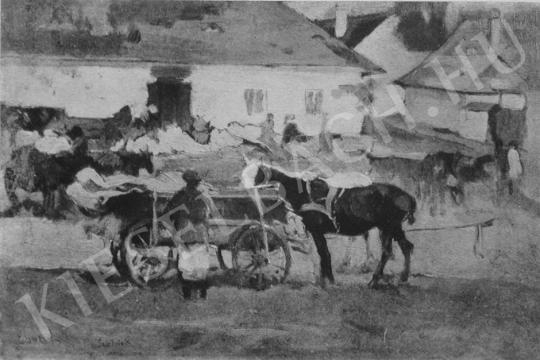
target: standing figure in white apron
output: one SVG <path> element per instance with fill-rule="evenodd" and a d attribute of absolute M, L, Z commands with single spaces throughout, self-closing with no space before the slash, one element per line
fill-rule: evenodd
<path fill-rule="evenodd" d="M 516 141 L 512 141 L 508 144 L 510 148 L 507 154 L 508 166 L 508 184 L 509 194 L 512 195 L 515 187 L 517 187 L 520 179 L 523 173 L 523 169 L 520 157 L 518 150 L 518 145 Z"/>

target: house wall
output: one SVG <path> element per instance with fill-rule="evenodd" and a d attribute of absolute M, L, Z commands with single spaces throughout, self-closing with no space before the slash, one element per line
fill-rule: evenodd
<path fill-rule="evenodd" d="M 282 131 L 285 114 L 295 114 L 300 129 L 310 135 L 315 135 L 321 130 L 322 114 L 306 114 L 306 90 L 322 90 L 322 112 L 327 112 L 331 116 L 342 113 L 359 114 L 343 126 L 338 126 L 342 131 L 357 132 L 361 130 L 363 116 L 356 110 L 360 100 L 353 93 L 361 82 L 361 68 L 306 67 L 209 66 L 193 66 L 190 74 L 185 78 L 185 71 L 178 71 L 178 78 L 192 85 L 191 106 L 192 114 L 202 116 L 218 128 L 224 128 L 232 121 L 255 124 L 262 122 L 269 111 L 275 115 L 276 131 Z M 113 66 L 72 65 L 68 64 L 27 65 L 11 62 L 4 62 L 2 68 L 2 90 L 0 101 L 9 106 L 34 107 L 42 106 L 63 108 L 69 117 L 92 118 L 109 118 L 124 106 L 131 106 L 133 115 L 138 115 L 148 100 L 148 84 L 156 81 L 151 70 L 151 64 L 132 65 L 123 67 Z M 265 95 L 262 112 L 248 115 L 244 93 L 246 89 L 262 89 Z M 340 89 L 339 85 L 347 85 L 346 89 Z"/>
<path fill-rule="evenodd" d="M 405 104 L 407 109 L 415 122 L 429 125 L 433 127 L 448 129 L 454 131 L 458 131 L 461 105 L 453 103 L 446 92 L 437 90 L 416 88 L 407 87 L 405 90 Z"/>
<path fill-rule="evenodd" d="M 486 141 L 488 134 L 488 116 L 487 112 L 481 112 L 465 111 L 464 106 L 469 103 L 475 102 L 492 103 L 493 95 L 483 96 L 472 96 L 460 95 L 460 103 L 454 104 L 445 90 L 427 89 L 407 87 L 405 91 L 405 106 L 416 123 L 429 125 L 431 127 L 445 129 L 458 133 L 462 137 L 482 142 Z M 496 96 L 495 104 L 498 102 L 498 96 Z"/>
<path fill-rule="evenodd" d="M 35 65 L 29 66 L 5 61 L 2 65 L 2 80 L 0 101 L 10 106 L 33 107 L 41 106 L 65 109 L 67 115 L 71 117 L 90 118 L 105 118 L 110 117 L 126 105 L 130 106 L 133 114 L 138 115 L 146 105 L 148 95 L 147 84 L 156 80 L 151 74 L 150 67 L 146 66 L 132 67 L 76 65 Z"/>
<path fill-rule="evenodd" d="M 467 105 L 473 103 L 478 103 L 490 105 L 498 104 L 504 109 L 515 110 L 520 111 L 525 109 L 527 104 L 527 99 L 524 94 L 513 94 L 509 93 L 497 94 L 458 94 L 460 99 L 457 104 L 453 103 L 446 91 L 442 90 L 407 87 L 405 91 L 405 104 L 413 119 L 420 124 L 426 124 L 432 127 L 447 129 L 456 132 L 462 137 L 483 142 L 488 138 L 488 116 L 487 107 L 485 111 L 475 111 L 465 110 Z M 521 123 L 515 125 L 521 127 Z"/>
<path fill-rule="evenodd" d="M 192 84 L 192 114 L 202 116 L 218 128 L 224 128 L 232 121 L 257 124 L 265 120 L 267 113 L 274 113 L 276 131 L 281 131 L 283 127 L 283 121 L 286 114 L 295 114 L 297 122 L 301 130 L 310 135 L 316 135 L 320 130 L 322 119 L 321 115 L 306 114 L 306 90 L 322 90 L 323 95 L 322 106 L 322 111 L 328 113 L 330 117 L 345 112 L 357 114 L 358 97 L 345 91 L 340 91 L 339 85 L 358 85 L 361 81 L 360 69 L 352 68 L 343 68 L 319 67 L 311 69 L 307 68 L 281 67 L 231 66 L 199 66 L 193 68 L 191 75 L 184 80 Z M 244 93 L 245 89 L 263 89 L 265 94 L 264 109 L 261 113 L 255 113 L 248 115 Z M 346 127 L 352 132 L 360 132 L 363 116 L 358 116 Z"/>

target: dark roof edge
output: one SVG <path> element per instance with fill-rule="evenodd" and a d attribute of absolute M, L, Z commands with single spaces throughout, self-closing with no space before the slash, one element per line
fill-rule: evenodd
<path fill-rule="evenodd" d="M 117 65 L 133 64 L 131 65 L 166 66 L 188 67 L 201 66 L 220 66 L 243 67 L 250 67 L 273 68 L 283 67 L 296 68 L 318 68 L 322 69 L 327 68 L 341 68 L 353 71 L 362 70 L 361 66 L 347 65 L 346 66 L 334 65 L 279 63 L 270 64 L 266 63 L 262 64 L 207 63 L 183 63 L 152 60 L 143 60 L 138 58 L 112 57 L 88 57 L 82 58 L 66 56 L 59 56 L 43 54 L 36 54 L 30 53 L 26 54 L 16 53 L 2 53 L 0 56 L 0 62 L 12 61 L 19 65 L 35 65 L 39 61 L 45 61 L 47 64 L 39 63 L 45 65 L 64 63 L 84 63 L 89 65 L 104 64 Z M 366 71 L 362 71 L 361 74 L 369 74 L 372 72 Z"/>
<path fill-rule="evenodd" d="M 447 45 L 453 37 L 457 34 L 462 31 L 465 26 L 469 26 L 470 20 L 464 20 L 461 24 L 460 23 L 449 37 L 446 40 L 442 46 L 438 49 L 432 52 L 419 64 L 406 74 L 399 78 L 398 81 L 405 83 L 409 86 L 412 86 L 416 83 L 407 83 L 407 78 L 411 76 L 419 69 L 425 66 L 428 62 L 430 60 L 438 53 L 445 49 Z"/>
<path fill-rule="evenodd" d="M 412 84 L 404 82 L 400 80 L 393 81 L 398 85 L 404 87 L 424 89 L 443 91 L 447 92 L 464 94 L 469 95 L 489 95 L 501 93 L 524 94 L 524 92 L 520 89 L 504 89 L 488 91 L 474 91 L 456 90 L 452 90 L 444 88 L 427 86 L 426 85 L 416 84 L 417 83 Z"/>
<path fill-rule="evenodd" d="M 385 73 L 386 71 L 376 64 L 356 52 L 340 40 L 331 36 L 323 29 L 314 22 L 301 13 L 279 1 L 278 4 L 303 20 L 313 28 L 318 30 L 320 33 L 313 36 L 316 37 L 321 36 L 323 44 L 337 56 L 343 59 L 348 63 L 353 62 L 351 65 L 363 68 L 368 72 L 373 74 L 378 73 Z M 341 48 L 340 49 L 336 49 L 328 45 L 333 43 Z M 346 53 L 346 56 L 341 55 L 340 52 Z"/>
<path fill-rule="evenodd" d="M 446 50 L 447 44 L 456 36 L 467 26 L 472 26 L 472 21 L 467 19 L 460 24 L 456 28 L 453 33 L 449 36 L 443 45 L 438 49 L 434 51 L 430 54 L 418 65 L 406 74 L 401 77 L 397 80 L 404 84 L 408 86 L 413 86 L 420 87 L 424 86 L 414 82 L 408 82 L 409 80 L 407 78 L 412 76 L 416 71 L 422 67 L 425 67 L 428 62 L 432 59 L 437 56 L 437 54 Z M 511 67 L 511 66 L 508 62 L 501 54 L 497 54 L 499 60 L 503 62 L 506 66 Z M 521 82 L 525 82 L 525 80 L 517 70 L 515 73 L 519 78 Z"/>

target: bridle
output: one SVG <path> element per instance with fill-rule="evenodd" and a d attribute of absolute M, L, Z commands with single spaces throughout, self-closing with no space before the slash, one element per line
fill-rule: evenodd
<path fill-rule="evenodd" d="M 272 172 L 271 171 L 268 167 L 262 166 L 260 166 L 259 169 L 261 169 L 264 175 L 264 184 L 268 184 L 272 176 Z"/>
<path fill-rule="evenodd" d="M 261 184 L 250 187 L 252 189 L 258 189 L 273 188 L 277 186 L 274 184 L 269 183 L 270 180 L 272 175 L 271 171 L 268 167 L 260 166 L 259 169 L 263 172 L 264 176 L 264 180 Z"/>

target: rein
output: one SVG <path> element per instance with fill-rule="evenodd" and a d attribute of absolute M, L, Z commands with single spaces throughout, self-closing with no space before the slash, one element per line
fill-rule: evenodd
<path fill-rule="evenodd" d="M 272 177 L 272 173 L 270 169 L 271 168 L 264 167 L 263 165 L 262 169 L 264 176 L 265 182 L 268 183 Z"/>
<path fill-rule="evenodd" d="M 306 190 L 308 194 L 308 197 L 310 202 L 314 202 L 312 198 L 311 185 L 311 181 L 309 180 L 305 180 L 306 184 Z"/>
<path fill-rule="evenodd" d="M 251 186 L 247 189 L 260 189 L 273 188 L 277 187 L 273 184 L 260 184 L 262 185 L 257 185 Z"/>

